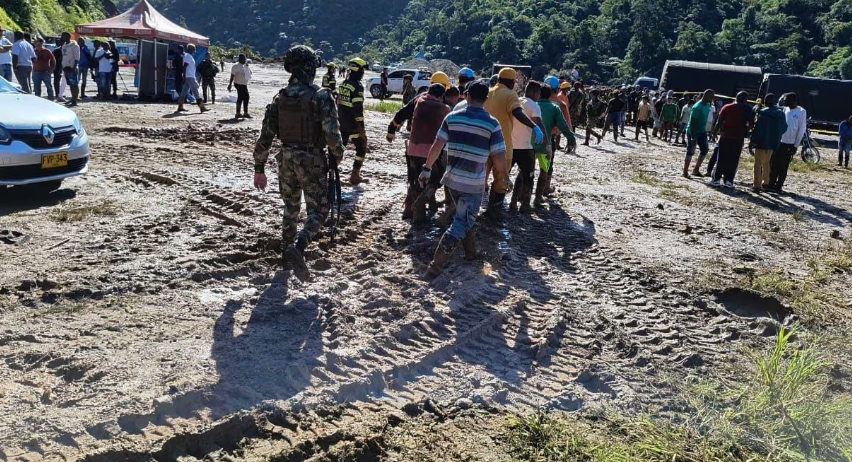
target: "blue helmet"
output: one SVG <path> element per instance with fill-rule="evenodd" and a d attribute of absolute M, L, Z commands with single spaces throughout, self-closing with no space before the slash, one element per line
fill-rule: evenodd
<path fill-rule="evenodd" d="M 545 78 L 544 83 L 546 84 L 554 90 L 558 90 L 559 86 L 559 79 L 555 76 L 552 75 Z"/>
<path fill-rule="evenodd" d="M 462 67 L 458 72 L 458 76 L 463 76 L 470 79 L 474 79 L 475 77 L 473 70 L 467 67 Z"/>

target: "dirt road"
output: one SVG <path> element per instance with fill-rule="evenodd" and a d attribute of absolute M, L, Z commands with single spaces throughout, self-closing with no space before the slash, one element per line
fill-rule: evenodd
<path fill-rule="evenodd" d="M 832 167 L 790 174 L 788 196 L 756 195 L 746 191 L 751 172 L 740 170 L 738 191 L 720 191 L 677 176 L 683 149 L 655 142 L 608 141 L 556 158 L 556 197 L 529 217 L 509 213 L 504 223 L 477 226 L 478 261 L 466 262 L 456 254 L 444 275 L 431 283 L 421 277 L 441 231 L 435 226 L 414 227 L 400 219 L 405 176 L 402 144 L 383 141 L 390 115 L 370 112 L 367 122 L 370 152 L 365 168 L 370 184 L 344 188 L 344 217 L 334 246 L 326 233 L 307 251 L 314 277 L 307 285 L 276 271 L 280 241 L 280 202 L 272 165 L 268 192 L 253 191 L 251 150 L 260 128 L 262 109 L 284 79 L 280 68 L 258 67 L 251 101 L 255 119 L 234 123 L 232 104 L 215 104 L 211 113 L 175 115 L 167 105 L 87 102 L 78 111 L 92 138 L 91 172 L 41 200 L 11 189 L 0 196 L 0 359 L 0 460 L 319 460 L 417 460 L 424 447 L 445 459 L 508 460 L 490 436 L 502 413 L 543 407 L 570 411 L 602 408 L 666 412 L 676 385 L 687 376 L 722 376 L 742 359 L 744 349 L 765 346 L 782 322 L 804 320 L 811 331 L 848 340 L 850 276 L 827 263 L 843 249 L 850 230 L 850 172 Z M 808 296 L 766 284 L 770 275 L 804 285 L 816 268 L 832 270 Z M 849 350 L 837 350 L 838 386 L 851 389 Z M 351 149 L 344 166 L 344 178 L 351 164 Z"/>

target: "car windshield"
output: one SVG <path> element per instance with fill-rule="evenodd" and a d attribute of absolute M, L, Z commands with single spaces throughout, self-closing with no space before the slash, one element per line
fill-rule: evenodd
<path fill-rule="evenodd" d="M 0 78 L 0 93 L 18 93 L 18 90 L 12 85 L 8 82 L 2 78 Z"/>

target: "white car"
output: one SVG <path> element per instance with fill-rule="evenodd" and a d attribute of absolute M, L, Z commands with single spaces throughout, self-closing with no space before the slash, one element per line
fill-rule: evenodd
<path fill-rule="evenodd" d="M 65 178 L 87 173 L 90 153 L 88 136 L 76 114 L 68 109 L 45 99 L 24 93 L 0 76 L 0 187 L 11 186 L 32 185 L 44 191 L 51 191 L 59 188 Z"/>
<path fill-rule="evenodd" d="M 395 94 L 402 94 L 403 76 L 408 73 L 413 76 L 413 85 L 418 93 L 423 92 L 427 90 L 432 76 L 432 72 L 427 70 L 399 69 L 389 73 L 387 91 L 386 97 Z M 381 76 L 368 79 L 366 88 L 373 98 L 381 98 Z"/>

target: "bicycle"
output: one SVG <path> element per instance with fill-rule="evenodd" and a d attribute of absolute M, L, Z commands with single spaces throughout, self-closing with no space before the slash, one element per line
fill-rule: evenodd
<path fill-rule="evenodd" d="M 801 158 L 804 162 L 818 164 L 821 159 L 820 152 L 816 144 L 811 135 L 809 124 L 802 141 L 801 152 Z M 808 123 L 812 120 L 809 118 Z"/>

